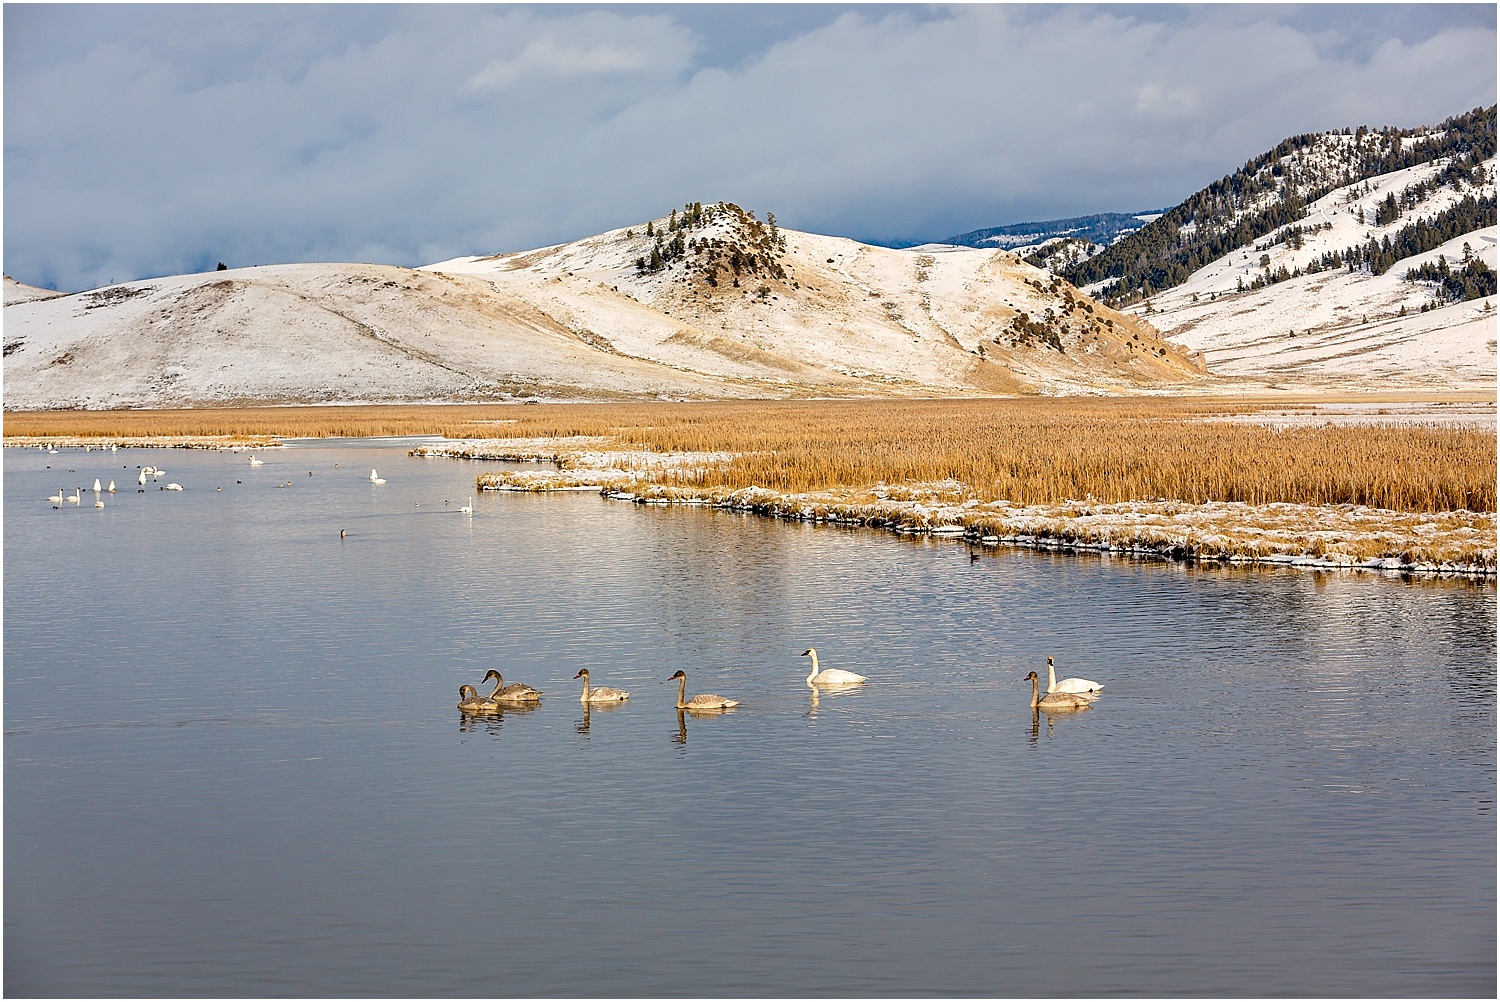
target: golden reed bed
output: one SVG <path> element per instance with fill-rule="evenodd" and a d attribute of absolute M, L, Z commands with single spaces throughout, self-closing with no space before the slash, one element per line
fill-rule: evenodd
<path fill-rule="evenodd" d="M 732 491 L 754 486 L 787 493 L 950 481 L 965 485 L 968 497 L 1025 505 L 1058 504 L 1071 500 L 1324 505 L 1350 504 L 1399 512 L 1496 511 L 1496 439 L 1491 430 L 1422 425 L 1271 427 L 1214 420 L 1268 408 L 1286 411 L 1288 400 L 1096 398 L 1030 398 L 995 400 L 748 401 L 744 402 L 299 407 L 221 410 L 18 412 L 3 416 L 6 442 L 141 440 L 140 444 L 214 444 L 211 440 L 260 443 L 272 438 L 436 434 L 455 439 L 550 439 L 584 436 L 606 439 L 619 449 L 663 453 L 727 453 L 732 457 L 718 463 L 659 467 L 653 478 L 660 486 L 702 491 Z"/>

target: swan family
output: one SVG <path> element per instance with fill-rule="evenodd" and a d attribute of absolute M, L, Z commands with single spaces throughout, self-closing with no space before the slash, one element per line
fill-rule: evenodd
<path fill-rule="evenodd" d="M 1066 679 L 1059 683 L 1055 678 L 1053 659 L 1048 656 L 1049 690 L 1044 696 L 1040 691 L 1039 676 L 1035 671 L 1028 672 L 1024 679 L 1033 683 L 1031 708 L 1050 711 L 1087 709 L 1103 688 L 1101 684 L 1084 679 Z M 494 681 L 494 689 L 486 696 L 481 696 L 473 685 L 460 685 L 458 709 L 468 713 L 498 712 L 510 704 L 539 702 L 542 692 L 521 683 L 505 684 L 499 671 L 490 669 L 483 680 Z M 738 700 L 711 693 L 686 696 L 686 673 L 679 669 L 667 680 L 679 682 L 676 710 L 709 711 L 726 710 L 740 705 Z M 815 648 L 808 648 L 802 656 L 811 658 L 812 670 L 805 681 L 816 699 L 820 687 L 854 686 L 868 682 L 867 677 L 838 669 L 819 670 Z M 616 688 L 592 686 L 589 669 L 578 670 L 574 680 L 582 679 L 581 703 L 587 708 L 590 704 L 621 703 L 628 699 L 631 693 Z M 1080 688 L 1072 692 L 1061 687 L 1069 684 Z"/>

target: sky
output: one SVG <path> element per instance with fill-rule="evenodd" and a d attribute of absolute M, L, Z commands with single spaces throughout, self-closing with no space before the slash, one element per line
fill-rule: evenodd
<path fill-rule="evenodd" d="M 1291 135 L 1361 125 L 1422 126 L 1497 100 L 1495 4 L 1263 5 L 387 5 L 6 4 L 4 8 L 4 272 L 23 282 L 68 291 L 211 268 L 312 261 L 414 264 L 557 244 L 656 217 L 689 201 L 732 201 L 795 229 L 879 242 L 935 240 L 981 227 L 1110 211 L 1137 211 L 1173 205 Z"/>

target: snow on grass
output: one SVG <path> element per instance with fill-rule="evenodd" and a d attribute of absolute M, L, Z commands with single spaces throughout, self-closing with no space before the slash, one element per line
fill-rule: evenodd
<path fill-rule="evenodd" d="M 646 504 L 699 504 L 796 520 L 879 527 L 902 534 L 948 535 L 1046 548 L 1157 555 L 1185 559 L 1278 563 L 1318 568 L 1352 568 L 1493 576 L 1496 570 L 1497 515 L 1477 512 L 1406 513 L 1355 505 L 1219 502 L 1196 505 L 1167 500 L 1103 503 L 1091 499 L 1025 506 L 975 499 L 966 485 L 957 481 L 794 493 L 751 487 L 737 490 L 686 488 L 647 482 L 663 470 L 726 461 L 727 454 L 667 454 L 627 451 L 576 451 L 570 441 L 534 440 L 505 452 L 513 443 L 448 443 L 441 454 L 470 458 L 548 458 L 559 466 L 553 471 L 495 471 L 478 476 L 477 489 L 533 491 L 596 489 L 612 498 Z"/>

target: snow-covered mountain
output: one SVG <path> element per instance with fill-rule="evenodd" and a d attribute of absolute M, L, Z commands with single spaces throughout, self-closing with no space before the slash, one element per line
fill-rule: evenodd
<path fill-rule="evenodd" d="M 1027 258 L 1078 283 L 1084 291 L 1152 322 L 1175 343 L 1203 352 L 1213 373 L 1278 388 L 1494 388 L 1496 375 L 1495 294 L 1495 113 L 1494 107 L 1456 116 L 1434 128 L 1365 130 L 1294 136 L 1105 249 L 1080 249 L 1063 241 Z M 1408 272 L 1432 265 L 1424 280 L 1408 281 Z"/>
<path fill-rule="evenodd" d="M 1450 161 L 1435 161 L 1337 188 L 1310 205 L 1306 216 L 1250 246 L 1226 254 L 1194 272 L 1187 281 L 1134 308 L 1176 342 L 1206 353 L 1212 370 L 1223 376 L 1251 376 L 1282 382 L 1338 384 L 1353 388 L 1397 380 L 1412 386 L 1494 388 L 1496 377 L 1496 230 L 1493 223 L 1472 231 L 1459 222 L 1456 234 L 1426 250 L 1402 256 L 1395 250 L 1380 274 L 1347 253 L 1351 247 L 1363 258 L 1371 247 L 1401 246 L 1433 221 L 1465 215 L 1463 207 L 1488 201 L 1493 221 L 1495 158 L 1481 164 L 1479 175 L 1458 184 L 1437 185 Z M 1439 262 L 1456 273 L 1472 260 L 1489 272 L 1489 295 L 1456 302 L 1431 282 L 1407 280 L 1408 271 Z M 1426 194 L 1389 219 L 1389 206 L 1420 190 Z"/>
<path fill-rule="evenodd" d="M 1008 252 L 949 248 L 939 252 L 895 250 L 778 228 L 731 204 L 689 205 L 663 218 L 566 244 L 526 252 L 454 259 L 413 270 L 375 265 L 309 264 L 249 268 L 142 281 L 46 300 L 17 297 L 6 284 L 4 387 L 6 409 L 131 407 L 331 401 L 500 400 L 517 398 L 742 397 L 1125 392 L 1200 383 L 1208 379 L 1189 351 L 1167 345 L 1148 322 L 1107 309 Z"/>

